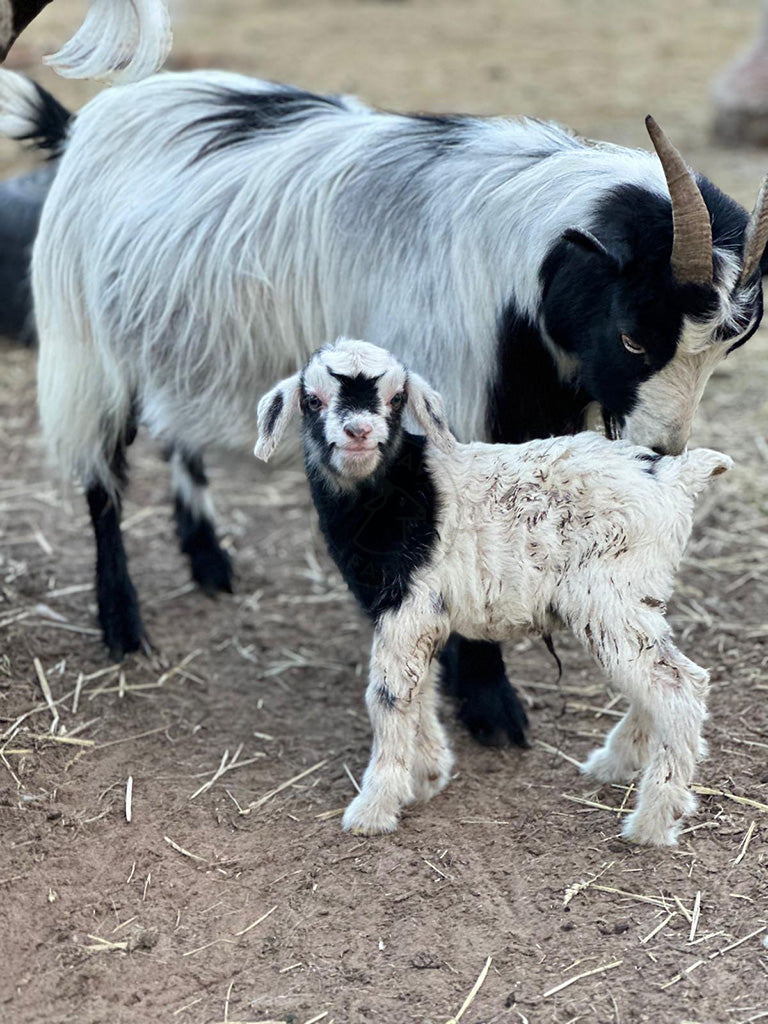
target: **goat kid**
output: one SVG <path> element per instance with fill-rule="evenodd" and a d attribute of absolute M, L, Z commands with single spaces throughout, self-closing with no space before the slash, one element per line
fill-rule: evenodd
<path fill-rule="evenodd" d="M 684 450 L 704 387 L 716 365 L 755 332 L 762 315 L 761 276 L 768 225 L 768 196 L 763 188 L 752 216 L 700 175 L 694 175 L 654 122 L 648 122 L 655 153 L 584 142 L 556 125 L 521 119 L 399 115 L 371 109 L 351 97 L 324 96 L 243 76 L 212 71 L 161 75 L 98 95 L 60 132 L 61 160 L 44 209 L 33 257 L 33 290 L 40 343 L 39 398 L 45 443 L 62 477 L 78 476 L 86 489 L 96 539 L 99 620 L 113 656 L 140 648 L 145 634 L 121 539 L 119 502 L 127 477 L 126 446 L 140 421 L 172 449 L 179 531 L 195 577 L 207 590 L 230 589 L 230 567 L 212 526 L 202 454 L 208 443 L 242 445 L 254 437 L 253 398 L 267 381 L 289 374 L 309 357 L 313 338 L 360 335 L 394 352 L 443 391 L 452 428 L 460 438 L 513 442 L 577 432 L 602 415 L 610 432 L 671 455 Z M 465 722 L 479 739 L 524 742 L 525 712 L 508 683 L 497 644 L 452 641 L 449 674 Z M 52 98 L 21 76 L 1 72 L 0 129 L 17 138 L 42 135 Z"/>
<path fill-rule="evenodd" d="M 657 845 L 674 844 L 683 819 L 697 804 L 689 788 L 702 747 L 709 674 L 678 651 L 663 613 L 691 529 L 694 500 L 710 478 L 732 467 L 730 457 L 702 448 L 674 458 L 590 434 L 512 445 L 458 444 L 450 432 L 440 395 L 386 351 L 361 341 L 342 340 L 317 352 L 300 372 L 276 385 L 259 403 L 257 457 L 269 459 L 292 416 L 300 409 L 305 462 L 312 495 L 329 550 L 354 595 L 375 624 L 366 701 L 373 729 L 373 750 L 360 793 L 344 812 L 343 827 L 368 834 L 393 831 L 404 806 L 437 794 L 448 781 L 453 759 L 437 715 L 433 668 L 452 630 L 475 640 L 504 641 L 523 627 L 547 635 L 556 624 L 566 625 L 606 672 L 614 687 L 630 701 L 629 711 L 583 768 L 600 782 L 624 781 L 642 769 L 637 805 L 622 829 L 626 838 Z M 402 427 L 406 408 L 427 437 L 416 436 Z"/>

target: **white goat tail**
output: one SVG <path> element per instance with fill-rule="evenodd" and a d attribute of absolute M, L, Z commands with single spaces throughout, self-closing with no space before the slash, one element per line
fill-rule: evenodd
<path fill-rule="evenodd" d="M 141 80 L 158 70 L 164 62 L 172 45 L 170 22 L 165 0 L 92 0 L 90 10 L 76 35 L 56 53 L 45 58 L 45 62 L 62 76 L 69 78 L 104 78 L 124 83 Z"/>

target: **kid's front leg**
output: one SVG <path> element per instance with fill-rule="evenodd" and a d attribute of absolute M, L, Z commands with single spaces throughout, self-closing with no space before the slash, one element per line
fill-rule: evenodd
<path fill-rule="evenodd" d="M 420 709 L 420 691 L 427 681 L 435 650 L 447 635 L 438 622 L 425 623 L 417 632 L 413 627 L 413 617 L 400 613 L 383 617 L 377 626 L 373 643 L 366 700 L 373 732 L 371 759 L 363 776 L 361 792 L 347 808 L 341 823 L 345 829 L 368 835 L 390 832 L 396 828 L 401 810 L 415 799 L 413 768 L 417 750 Z"/>

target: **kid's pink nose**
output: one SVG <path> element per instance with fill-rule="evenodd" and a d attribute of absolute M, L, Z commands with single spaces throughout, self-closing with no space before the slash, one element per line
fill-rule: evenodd
<path fill-rule="evenodd" d="M 362 440 L 368 437 L 372 431 L 372 425 L 368 423 L 361 423 L 353 422 L 345 425 L 343 429 L 346 435 L 352 439 L 358 440 Z"/>

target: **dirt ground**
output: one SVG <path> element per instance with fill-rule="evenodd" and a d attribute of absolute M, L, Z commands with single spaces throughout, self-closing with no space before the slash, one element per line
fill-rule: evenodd
<path fill-rule="evenodd" d="M 341 832 L 339 817 L 367 760 L 370 735 L 362 698 L 369 633 L 319 543 L 303 478 L 296 468 L 260 469 L 247 451 L 211 461 L 222 529 L 240 574 L 235 597 L 211 601 L 192 588 L 170 524 L 167 471 L 151 442 L 137 445 L 126 518 L 128 552 L 156 655 L 110 666 L 95 629 L 91 537 L 80 497 L 62 498 L 46 471 L 36 428 L 33 352 L 0 346 L 0 955 L 0 1020 L 31 1024 L 206 1024 L 247 1021 L 405 1024 L 567 1022 L 742 1024 L 768 1018 L 768 554 L 767 327 L 711 380 L 694 440 L 730 451 L 739 465 L 706 495 L 671 614 L 685 651 L 712 670 L 710 757 L 700 768 L 701 804 L 675 850 L 638 849 L 617 838 L 621 819 L 634 796 L 618 786 L 590 790 L 575 767 L 621 713 L 590 661 L 563 638 L 564 680 L 540 645 L 524 639 L 509 652 L 509 672 L 530 705 L 533 747 L 527 752 L 481 749 L 452 725 L 458 770 L 445 794 L 408 812 L 395 836 L 364 840 Z M 398 2 L 222 0 L 175 5 L 175 66 L 222 65 L 322 89 L 355 91 L 386 107 L 533 114 L 560 119 L 587 134 L 642 146 L 642 116 L 651 109 L 695 165 L 748 205 L 766 164 L 766 153 L 716 151 L 707 142 L 710 76 L 748 37 L 758 17 L 757 1 L 609 4 L 588 0 Z M 78 22 L 82 5 L 58 0 L 15 49 L 10 65 L 37 74 L 41 55 L 59 45 Z M 38 77 L 69 103 L 81 103 L 96 87 Z M 30 162 L 4 143 L 0 163 L 7 173 Z M 458 1013 L 490 957 L 490 968 L 467 1011 Z M 132 821 L 126 822 L 126 788 L 132 782 Z M 40 674 L 50 687 L 53 713 L 44 700 Z"/>

